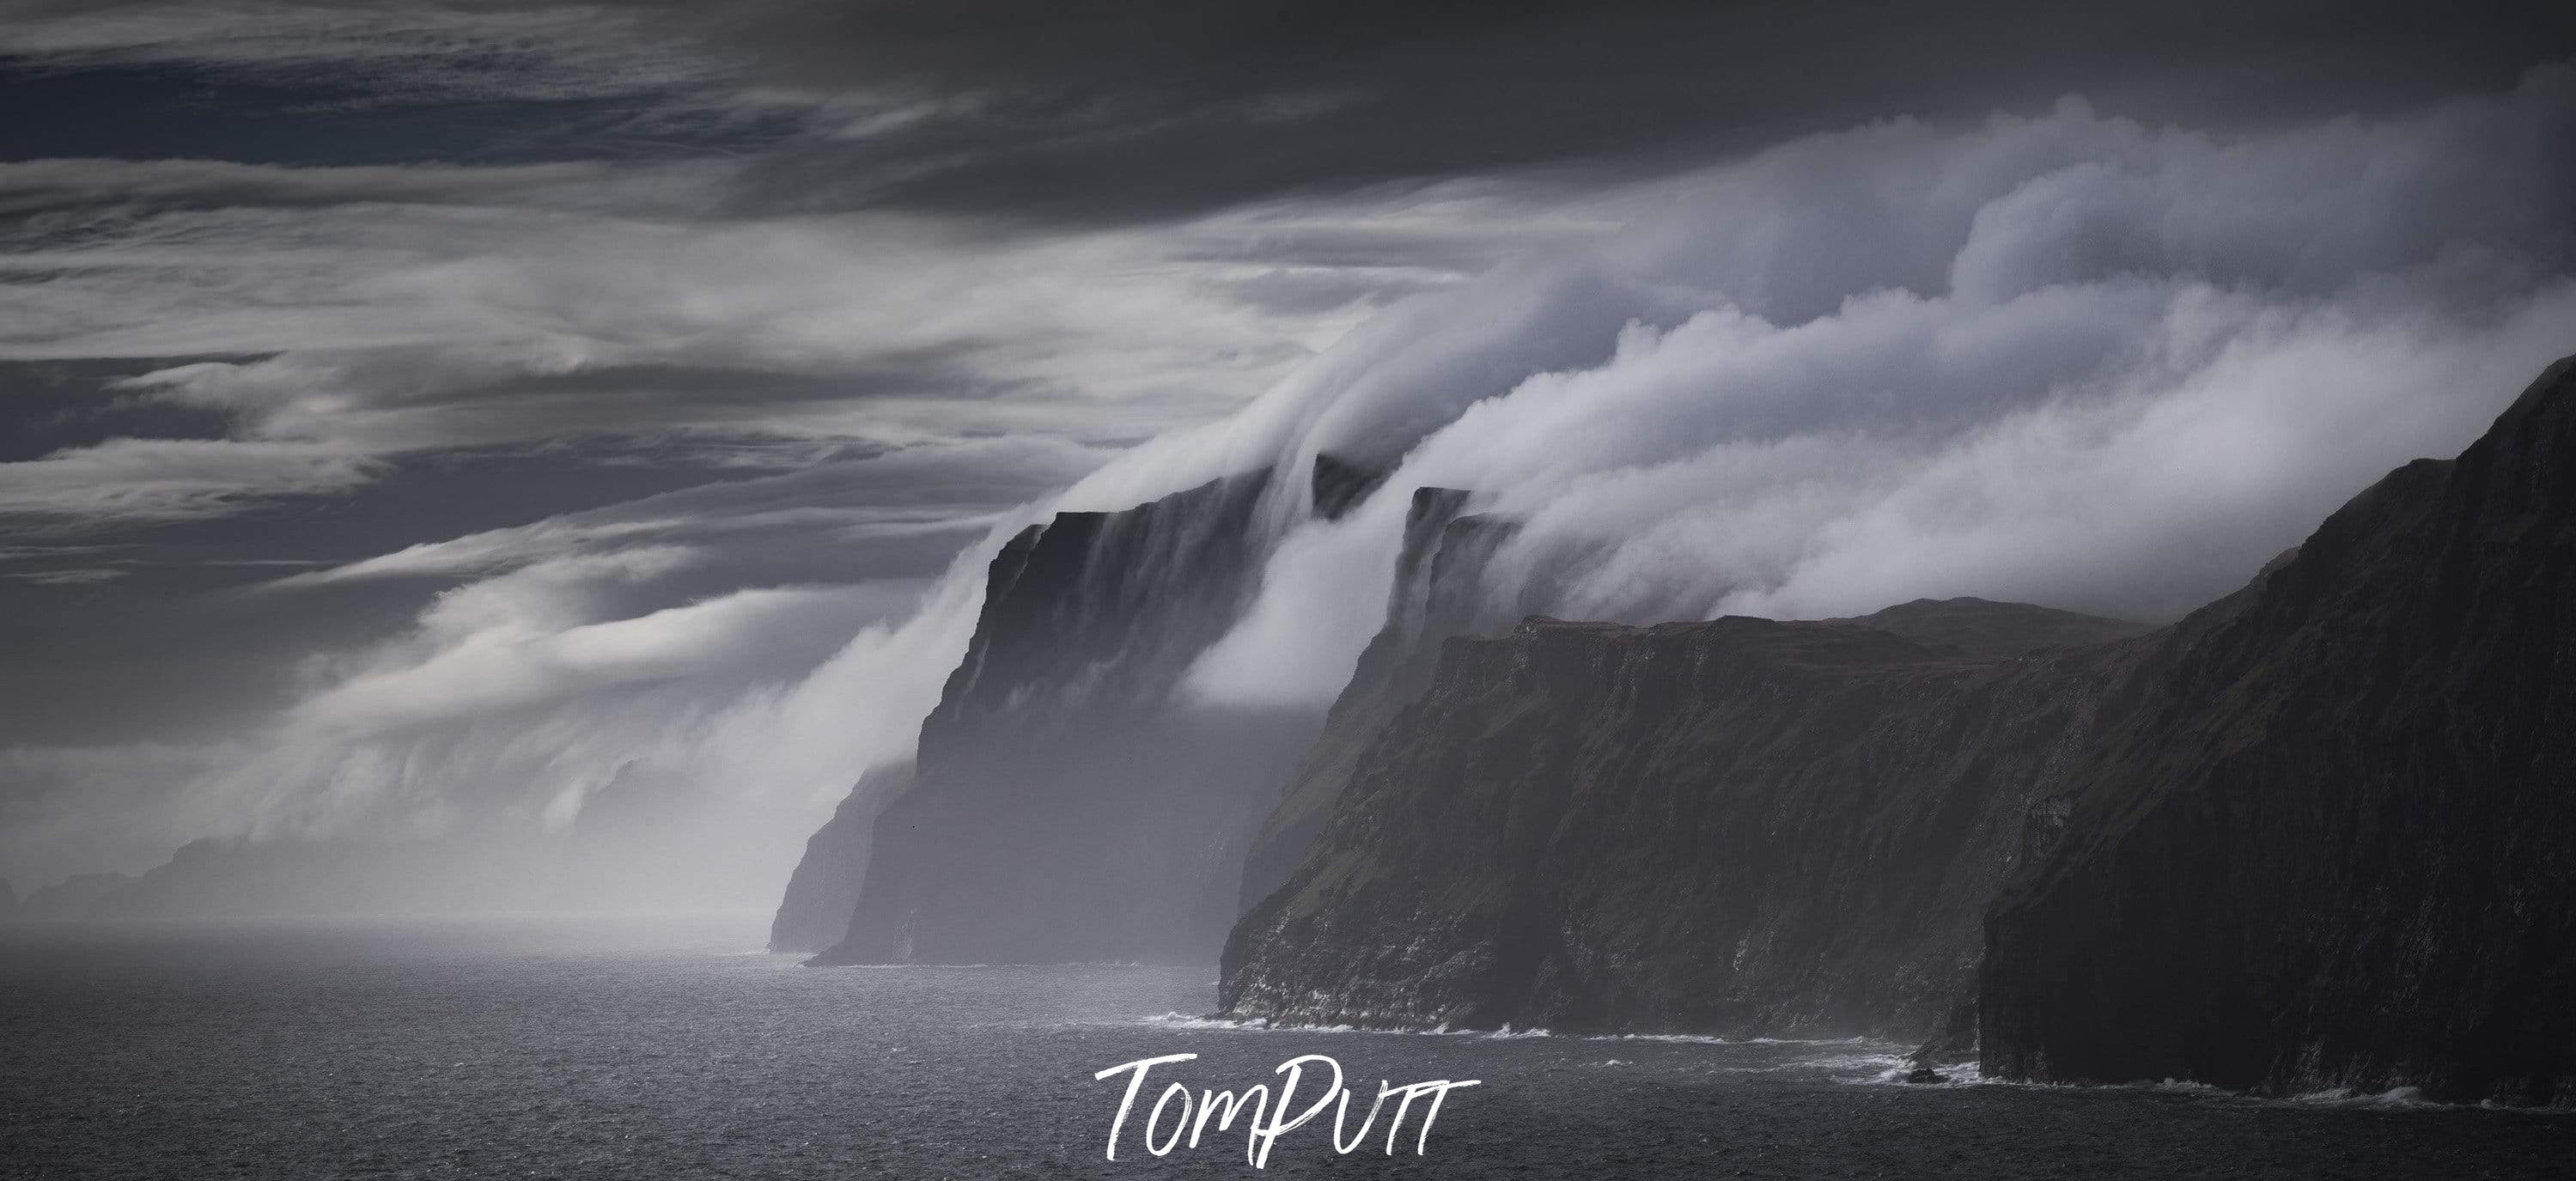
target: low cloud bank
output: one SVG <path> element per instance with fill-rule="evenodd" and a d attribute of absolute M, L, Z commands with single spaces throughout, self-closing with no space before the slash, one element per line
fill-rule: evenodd
<path fill-rule="evenodd" d="M 1142 450 L 1091 478 L 1089 491 L 1135 496 L 1259 454 L 1298 473 L 1316 451 L 1399 462 L 1394 476 L 1363 509 L 1337 522 L 1283 523 L 1260 602 L 1195 671 L 1195 690 L 1219 701 L 1327 700 L 1372 630 L 1394 558 L 1404 497 L 1416 485 L 1460 486 L 1523 526 L 1495 558 L 1487 589 L 1497 611 L 1645 621 L 1736 613 L 1805 618 L 1862 612 L 1920 596 L 1982 595 L 2153 620 L 2169 618 L 2232 589 L 2340 502 L 2408 458 L 2455 453 L 2548 361 L 2576 348 L 2576 284 L 2569 276 L 2576 173 L 2560 146 L 2576 134 L 2576 69 L 2535 70 L 2513 94 L 2453 102 L 2387 122 L 2344 120 L 2231 139 L 2103 117 L 2075 99 L 2038 118 L 2000 117 L 1964 131 L 1900 121 L 1799 141 L 1703 176 L 1672 209 L 1602 246 L 1529 262 L 1391 314 L 1227 425 Z"/>
<path fill-rule="evenodd" d="M 740 849 L 746 900 L 783 878 L 797 838 L 867 765 L 900 760 L 968 639 L 989 553 L 1016 527 L 1059 508 L 1118 508 L 1259 465 L 1275 465 L 1264 589 L 1230 635 L 1198 661 L 1189 691 L 1223 703 L 1322 703 L 1338 690 L 1379 617 L 1411 488 L 1455 485 L 1523 526 L 1495 557 L 1487 591 L 1499 618 L 1526 612 L 1644 621 L 1734 613 L 1810 617 L 1856 613 L 1919 596 L 1977 595 L 2162 620 L 2225 592 L 2390 466 L 2459 449 L 2547 360 L 2576 349 L 2576 162 L 2576 68 L 2536 70 L 2512 93 L 2443 103 L 2397 119 L 2329 121 L 2236 137 L 2138 125 L 2068 101 L 2045 113 L 1953 126 L 1898 120 L 1800 140 L 1725 166 L 1628 188 L 1620 209 L 1652 208 L 1610 237 L 1575 228 L 1462 286 L 1437 281 L 1358 325 L 1223 421 L 1169 431 L 1097 469 L 1074 455 L 1036 468 L 1070 490 L 1025 507 L 939 517 L 983 532 L 935 583 L 745 588 L 673 603 L 639 593 L 715 557 L 692 512 L 587 515 L 441 543 L 299 577 L 276 594 L 427 574 L 465 578 L 380 650 L 314 667 L 311 690 L 266 742 L 181 793 L 192 821 L 271 835 L 431 831 L 498 814 L 547 831 L 575 825 L 611 783 L 668 784 L 669 817 Z M 324 486 L 364 472 L 326 462 L 433 435 L 442 395 L 372 383 L 377 370 L 333 370 L 353 399 L 313 403 L 289 360 L 165 374 L 149 389 L 249 413 L 276 441 L 329 439 L 292 478 Z M 1114 341 L 1118 325 L 1190 308 L 1190 286 L 1230 275 L 1194 244 L 1248 231 L 1240 219 L 1050 247 L 1047 275 L 1075 274 L 1065 259 L 1137 260 L 1155 279 L 1098 301 L 1053 279 L 990 290 L 974 266 L 952 273 L 982 325 L 1045 306 L 1038 340 Z M 779 263 L 723 269 L 724 323 L 689 338 L 710 355 L 827 347 L 854 320 L 733 314 L 838 271 L 799 264 L 828 230 L 796 224 L 706 246 Z M 1240 304 L 1169 314 L 1170 332 L 1082 354 L 1072 385 L 1100 384 L 1141 423 L 1178 374 L 1213 371 L 1180 337 L 1278 340 L 1235 323 Z M 1345 230 L 1313 217 L 1278 220 L 1230 299 L 1252 292 L 1321 330 L 1310 306 L 1352 307 Z M 1335 523 L 1305 517 L 1307 465 L 1322 452 L 1396 469 L 1378 494 Z M 527 276 L 430 267 L 399 280 L 489 293 Z M 1035 381 L 1041 359 L 1001 345 L 975 354 L 986 378 Z M 1405 244 L 1436 244 L 1448 215 L 1428 204 Z M 158 503 L 201 504 L 220 493 L 189 485 L 151 494 Z M 932 527 L 927 518 L 848 521 L 853 531 Z M 8 494 L 34 503 L 75 491 L 32 481 Z M 1003 270 L 1033 256 L 1014 247 L 978 257 Z"/>

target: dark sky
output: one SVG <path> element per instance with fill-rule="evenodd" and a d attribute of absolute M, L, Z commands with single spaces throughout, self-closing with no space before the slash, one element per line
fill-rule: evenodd
<path fill-rule="evenodd" d="M 2419 121 L 2392 153 L 2448 135 L 2442 103 L 2511 94 L 2543 114 L 2458 117 L 2505 159 L 2566 126 L 2529 70 L 2576 54 L 2569 6 L 2282 3 L 1256 3 L 1237 0 L 234 4 L 0 1 L 0 454 L 0 873 L 25 885 L 82 869 L 149 867 L 178 842 L 211 832 L 415 824 L 478 807 L 557 824 L 588 784 L 638 760 L 728 768 L 720 789 L 772 793 L 795 825 L 904 734 L 945 639 L 896 631 L 958 553 L 1011 514 L 1155 435 L 1216 422 L 1282 381 L 1358 389 L 1329 359 L 1392 349 L 1388 313 L 1469 289 L 1527 294 L 1492 315 L 1530 330 L 1484 350 L 1463 395 L 1392 361 L 1380 371 L 1413 392 L 1333 428 L 1391 450 L 1527 374 L 1600 363 L 1624 322 L 1673 327 L 1715 297 L 1788 324 L 1886 288 L 1933 296 L 1996 263 L 1952 240 L 2007 211 L 2002 189 L 1919 233 L 1867 210 L 1816 244 L 1784 213 L 1760 268 L 1721 240 L 1780 212 L 1785 175 L 1839 195 L 1919 149 L 1929 176 L 2010 118 L 2075 127 L 1990 137 L 2154 174 L 2155 128 L 2208 139 L 2222 188 L 2233 136 L 2333 155 L 2354 127 Z M 2534 220 L 2565 172 L 2432 162 L 2421 187 L 2318 229 L 2321 245 L 2230 279 L 2311 300 L 2491 302 L 2444 324 L 2510 318 L 2495 292 L 2561 266 L 2563 238 Z M 1634 256 L 1633 222 L 1676 216 L 1731 227 L 1671 244 L 1670 316 L 1513 259 Z M 497 754 L 475 767 L 437 767 L 418 752 L 467 732 Z M 2494 196 L 2481 218 L 2404 204 L 2450 185 Z M 2436 266 L 2443 277 L 2365 299 L 2356 273 Z M 2337 480 L 2285 463 L 2281 502 L 2303 512 Z M 492 786 L 534 767 L 566 778 L 526 792 Z M 869 721 L 817 737 L 812 719 L 838 710 Z"/>

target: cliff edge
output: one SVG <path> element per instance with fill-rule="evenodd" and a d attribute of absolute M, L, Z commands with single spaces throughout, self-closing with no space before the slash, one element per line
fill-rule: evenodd
<path fill-rule="evenodd" d="M 1224 954 L 1220 1002 L 1236 1015 L 1373 1026 L 1920 1036 L 1943 1030 L 1973 993 L 1981 911 L 2018 854 L 2024 810 L 2093 739 L 2101 694 L 2133 646 L 2046 647 L 2070 629 L 2092 637 L 2143 629 L 2030 606 L 1964 600 L 1907 605 L 1897 622 L 1928 638 L 1910 638 L 1862 620 L 1786 622 L 1738 617 L 1640 628 L 1533 618 L 1505 637 L 1447 639 L 1427 688 L 1364 746 L 1303 864 L 1238 924 Z M 1947 632 L 1977 640 L 1977 650 L 1927 637 Z"/>
<path fill-rule="evenodd" d="M 2172 1077 L 2271 1091 L 2413 1087 L 2444 1098 L 2576 1104 L 2576 358 L 2556 364 L 2458 458 L 2403 466 L 2329 518 L 2301 548 L 2237 598 L 2184 622 L 2160 659 L 2124 691 L 2139 703 L 2070 776 L 2057 833 L 1998 898 L 1987 919 L 1980 1011 L 1984 1068 L 2000 1077 L 2103 1082 Z"/>

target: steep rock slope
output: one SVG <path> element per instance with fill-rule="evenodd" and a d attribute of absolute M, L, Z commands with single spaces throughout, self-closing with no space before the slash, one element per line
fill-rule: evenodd
<path fill-rule="evenodd" d="M 1352 677 L 1327 714 L 1321 732 L 1252 837 L 1241 884 L 1239 908 L 1247 910 L 1284 883 L 1305 858 L 1361 754 L 1389 720 L 1421 694 L 1436 667 L 1441 644 L 1449 637 L 1471 633 L 1487 622 L 1478 586 L 1485 561 L 1514 528 L 1507 520 L 1464 512 L 1471 494 L 1457 489 L 1424 486 L 1413 493 L 1384 623 L 1359 658 Z"/>
<path fill-rule="evenodd" d="M 2455 461 L 2411 463 L 2344 507 L 2248 591 L 2186 622 L 2125 690 L 2138 705 L 2069 780 L 2051 842 L 1992 908 L 1982 984 L 1982 1053 L 1987 1070 L 2008 1077 L 2110 1081 L 2172 1077 L 2283 1090 L 2414 1086 L 2448 1097 L 2576 1103 L 2576 365 L 2562 360 Z"/>
<path fill-rule="evenodd" d="M 1339 519 L 1375 491 L 1391 474 L 1391 469 L 1383 466 L 1373 466 L 1325 453 L 1319 453 L 1313 457 L 1309 481 L 1310 505 L 1315 516 L 1327 520 Z"/>
<path fill-rule="evenodd" d="M 812 961 L 818 964 L 904 962 L 1200 961 L 1214 953 L 1232 919 L 1246 836 L 1258 807 L 1315 733 L 1312 712 L 1252 713 L 1195 707 L 1173 693 L 1194 658 L 1229 626 L 1256 585 L 1260 552 L 1251 531 L 1267 473 L 1221 480 L 1118 513 L 1063 513 L 1016 536 L 992 561 L 985 604 L 968 651 L 923 727 L 914 784 L 875 816 L 862 886 L 844 938 Z"/>
<path fill-rule="evenodd" d="M 1908 605 L 1898 622 L 1926 638 L 1908 638 L 1861 621 L 1782 622 L 1738 617 L 1641 628 L 1532 619 L 1507 637 L 1448 639 L 1427 688 L 1359 752 L 1307 859 L 1237 925 L 1224 956 L 1221 1003 L 1243 1016 L 1380 1025 L 1915 1035 L 1942 1030 L 1973 991 L 1980 913 L 2019 849 L 2025 808 L 2093 738 L 2100 691 L 2140 649 L 2134 642 L 1996 656 L 2087 628 L 2092 637 L 2141 629 L 2031 607 L 1973 601 Z M 1977 641 L 1978 651 L 1930 638 L 1945 632 Z"/>
<path fill-rule="evenodd" d="M 912 764 L 875 768 L 864 774 L 830 819 L 808 839 L 804 852 L 790 878 L 773 921 L 768 950 L 775 952 L 815 953 L 834 946 L 845 937 L 864 880 L 872 825 L 882 802 L 908 788 L 915 772 Z"/>

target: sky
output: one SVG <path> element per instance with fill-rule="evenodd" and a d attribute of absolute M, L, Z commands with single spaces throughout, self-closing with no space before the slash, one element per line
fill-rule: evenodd
<path fill-rule="evenodd" d="M 662 3 L 0 2 L 0 538 L 0 873 L 22 889 L 75 872 L 146 870 L 198 836 L 414 836 L 489 828 L 563 834 L 624 791 L 708 849 L 707 903 L 761 903 L 861 768 L 901 757 L 971 625 L 979 563 L 997 537 L 1057 505 L 1113 509 L 1261 463 L 1294 472 L 1320 449 L 1402 468 L 1388 493 L 1332 524 L 1275 512 L 1262 596 L 1193 673 L 1191 691 L 1219 701 L 1328 701 L 1377 619 L 1405 487 L 1449 483 L 1523 523 L 1490 588 L 1510 606 L 1617 619 L 1855 614 L 1919 595 L 1975 594 L 2163 620 L 2227 590 L 2391 465 L 2458 449 L 2549 359 L 2576 350 L 2576 19 L 2549 5 L 1297 3 L 1228 0 Z"/>

